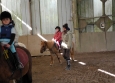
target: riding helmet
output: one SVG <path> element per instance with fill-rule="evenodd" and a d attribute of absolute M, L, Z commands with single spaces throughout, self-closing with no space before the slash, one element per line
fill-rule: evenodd
<path fill-rule="evenodd" d="M 11 14 L 7 11 L 3 11 L 0 15 L 0 20 L 2 20 L 6 18 L 10 18 L 8 19 L 12 20 Z"/>
<path fill-rule="evenodd" d="M 60 27 L 58 26 L 57 25 L 55 29 L 59 29 L 60 32 Z"/>
<path fill-rule="evenodd" d="M 67 26 L 69 25 L 67 23 L 63 25 L 63 29 L 64 28 L 69 31 L 71 29 Z"/>

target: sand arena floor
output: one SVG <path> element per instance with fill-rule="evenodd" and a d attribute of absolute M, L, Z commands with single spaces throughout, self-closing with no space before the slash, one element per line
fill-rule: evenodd
<path fill-rule="evenodd" d="M 71 61 L 71 69 L 69 70 L 65 70 L 66 65 L 66 61 L 61 56 L 62 64 L 59 64 L 58 60 L 57 59 L 55 55 L 54 57 L 55 62 L 53 66 L 50 66 L 50 56 L 33 57 L 32 56 L 33 65 L 32 69 L 33 77 L 33 83 L 115 83 L 115 52 L 102 52 L 100 53 L 93 53 L 75 54 L 75 59 L 78 61 L 74 62 Z M 82 62 L 86 64 L 84 65 L 79 63 Z"/>

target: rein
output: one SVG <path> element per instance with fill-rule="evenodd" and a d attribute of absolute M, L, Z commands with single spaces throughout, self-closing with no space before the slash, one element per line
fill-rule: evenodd
<path fill-rule="evenodd" d="M 9 60 L 8 59 L 10 58 L 8 54 L 8 49 L 2 46 L 1 45 L 1 49 L 3 50 L 2 56 L 3 55 L 8 65 L 11 70 L 11 75 L 9 79 L 13 79 L 12 78 L 17 70 L 16 68 L 16 70 L 12 70 L 11 65 L 10 63 L 9 65 Z M 22 69 L 20 69 L 21 76 L 22 78 Z M 22 80 L 21 78 L 20 80 Z"/>
<path fill-rule="evenodd" d="M 3 54 L 4 55 L 6 60 L 9 59 L 8 50 L 6 49 L 2 46 Z"/>

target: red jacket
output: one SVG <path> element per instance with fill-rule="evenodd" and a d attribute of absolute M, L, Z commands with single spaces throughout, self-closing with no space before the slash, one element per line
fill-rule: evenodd
<path fill-rule="evenodd" d="M 55 33 L 54 38 L 56 41 L 60 42 L 62 39 L 62 33 L 63 32 L 59 31 Z"/>

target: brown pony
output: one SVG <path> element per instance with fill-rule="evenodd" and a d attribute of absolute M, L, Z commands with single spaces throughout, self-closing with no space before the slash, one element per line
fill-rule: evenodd
<path fill-rule="evenodd" d="M 26 57 L 28 57 L 27 65 L 26 63 L 23 69 L 16 69 L 15 71 L 11 71 L 11 68 L 9 66 L 9 62 L 8 64 L 3 54 L 3 47 L 1 46 L 1 42 L 0 45 L 0 83 L 10 83 L 10 80 L 14 80 L 15 78 L 16 82 L 17 83 L 32 83 L 32 71 L 31 73 L 32 68 L 32 64 L 31 55 L 29 51 L 25 48 L 18 46 L 17 45 L 16 49 L 20 49 L 23 50 L 24 53 L 25 51 Z M 11 66 L 13 67 L 12 63 Z M 25 57 L 24 55 L 23 57 Z"/>
<path fill-rule="evenodd" d="M 56 55 L 60 63 L 61 63 L 61 61 L 59 57 L 59 55 L 61 55 L 58 48 L 57 47 L 54 41 L 41 41 L 41 46 L 40 53 L 44 53 L 43 52 L 47 50 L 45 49 L 49 49 L 51 56 L 51 60 L 50 65 L 53 65 L 54 61 L 53 56 L 54 53 Z M 71 52 L 71 58 L 74 62 L 74 48 L 72 48 L 70 54 Z"/>

